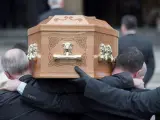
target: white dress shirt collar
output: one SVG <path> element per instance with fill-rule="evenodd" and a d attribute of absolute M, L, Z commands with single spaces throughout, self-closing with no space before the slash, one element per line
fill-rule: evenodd
<path fill-rule="evenodd" d="M 136 34 L 136 30 L 128 30 L 125 34 L 125 35 Z"/>

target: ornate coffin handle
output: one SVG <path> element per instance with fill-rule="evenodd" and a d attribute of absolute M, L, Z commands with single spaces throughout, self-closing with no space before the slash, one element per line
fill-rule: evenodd
<path fill-rule="evenodd" d="M 82 58 L 82 56 L 80 55 L 72 55 L 72 50 L 73 46 L 72 43 L 69 42 L 63 43 L 64 54 L 62 55 L 55 55 L 57 54 L 53 55 L 54 60 L 81 60 Z"/>
<path fill-rule="evenodd" d="M 34 60 L 38 58 L 39 57 L 41 56 L 38 54 L 38 46 L 35 42 L 34 44 L 30 44 L 28 49 L 28 53 L 27 56 L 29 60 Z"/>
<path fill-rule="evenodd" d="M 100 53 L 98 59 L 99 57 L 99 61 L 112 62 L 114 62 L 114 59 L 112 53 L 112 49 L 110 45 L 105 45 L 102 43 L 101 42 L 99 49 L 100 47 Z"/>

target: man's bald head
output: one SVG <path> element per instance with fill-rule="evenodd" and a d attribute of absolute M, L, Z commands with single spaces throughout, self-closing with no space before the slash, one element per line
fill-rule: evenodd
<path fill-rule="evenodd" d="M 10 75 L 17 74 L 21 74 L 27 70 L 29 65 L 29 61 L 24 51 L 23 51 L 19 49 L 13 49 L 9 50 L 2 56 L 1 61 L 2 66 L 4 71 L 10 74 Z"/>
<path fill-rule="evenodd" d="M 64 6 L 64 0 L 48 0 L 48 5 L 49 5 L 51 9 L 59 8 L 63 8 Z"/>

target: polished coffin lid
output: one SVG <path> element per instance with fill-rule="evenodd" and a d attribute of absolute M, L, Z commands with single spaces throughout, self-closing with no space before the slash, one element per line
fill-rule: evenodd
<path fill-rule="evenodd" d="M 41 22 L 36 26 L 29 29 L 28 31 L 28 35 L 30 35 L 40 31 L 46 31 L 44 32 L 54 31 L 58 32 L 59 31 L 63 31 L 67 32 L 72 31 L 76 32 L 77 31 L 90 31 L 94 32 L 95 31 L 111 35 L 118 37 L 119 35 L 118 31 L 117 31 L 110 26 L 107 22 L 97 19 L 94 17 L 88 17 L 81 15 L 55 15 L 57 16 L 51 16 L 47 19 Z"/>

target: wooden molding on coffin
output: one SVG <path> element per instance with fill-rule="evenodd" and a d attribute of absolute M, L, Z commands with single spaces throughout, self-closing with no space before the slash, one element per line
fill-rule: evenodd
<path fill-rule="evenodd" d="M 101 62 L 98 57 L 100 53 L 100 45 L 104 43 L 104 46 L 111 46 L 113 58 L 115 58 L 118 54 L 118 37 L 119 35 L 117 30 L 113 29 L 106 21 L 99 20 L 94 17 L 88 17 L 80 15 L 66 15 L 62 16 L 56 15 L 58 16 L 50 17 L 43 21 L 36 26 L 29 29 L 28 32 L 28 39 L 29 45 L 36 43 L 39 49 L 38 53 L 41 57 L 37 59 L 36 63 L 34 67 L 33 76 L 37 78 L 77 78 L 78 76 L 74 70 L 74 65 L 80 66 L 85 72 L 91 76 L 96 78 L 100 78 L 106 76 L 111 75 L 112 67 L 110 63 L 105 63 L 103 60 L 103 56 L 101 56 Z M 70 58 L 79 57 L 73 62 L 68 62 L 54 61 L 54 57 L 60 56 L 61 59 L 67 57 L 63 55 L 63 49 L 62 45 L 67 42 L 71 42 L 74 47 L 72 56 L 69 56 L 68 59 Z M 106 56 L 104 51 L 104 57 L 112 58 L 112 56 Z M 81 61 L 77 60 L 81 57 Z"/>

